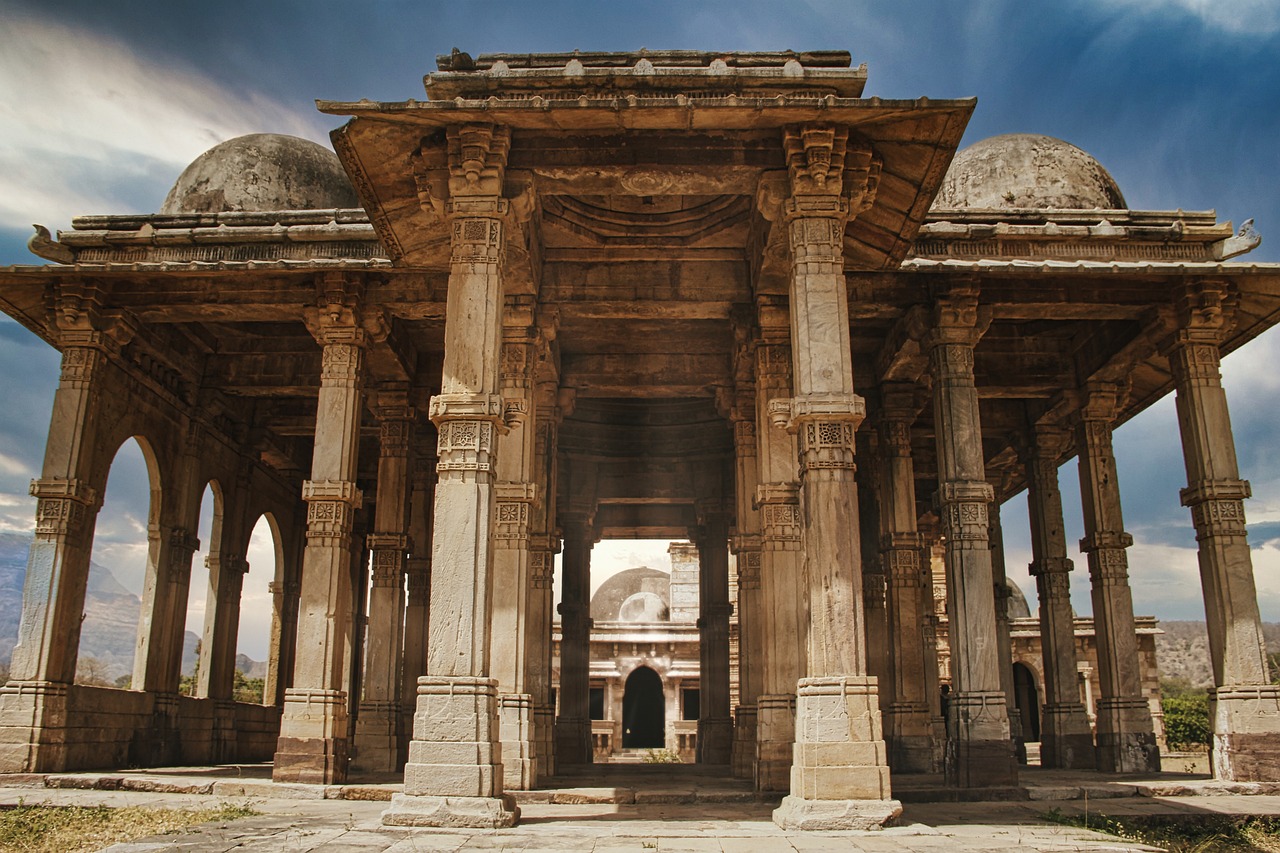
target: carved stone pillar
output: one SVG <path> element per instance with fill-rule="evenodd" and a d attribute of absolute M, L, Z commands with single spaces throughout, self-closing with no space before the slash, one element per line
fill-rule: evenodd
<path fill-rule="evenodd" d="M 537 780 L 545 779 L 556 774 L 555 733 L 555 710 L 552 691 L 553 685 L 554 559 L 560 548 L 559 538 L 555 534 L 555 520 L 557 516 L 557 472 L 558 425 L 562 414 L 559 406 L 558 379 L 554 376 L 540 378 L 535 387 L 536 395 L 532 422 L 534 431 L 534 465 L 533 482 L 541 499 L 531 506 L 529 557 L 529 587 L 527 597 L 529 647 L 526 656 L 526 689 L 533 702 L 533 750 Z M 541 364 L 553 371 L 556 359 L 548 357 L 541 360 Z"/>
<path fill-rule="evenodd" d="M 1015 782 L 1017 773 L 1011 742 L 1007 706 L 1001 683 L 988 518 L 993 491 L 986 481 L 977 391 L 974 382 L 974 348 L 980 333 L 976 288 L 957 286 L 937 300 L 933 329 L 928 341 L 932 376 L 939 491 L 936 497 L 944 537 L 952 684 L 948 704 L 948 737 L 945 772 L 948 784 L 969 787 L 1008 785 Z"/>
<path fill-rule="evenodd" d="M 402 713 L 400 752 L 398 768 L 402 768 L 407 758 L 408 748 L 412 736 L 413 718 L 416 708 L 418 679 L 425 675 L 429 620 L 429 601 L 431 581 L 431 522 L 436 476 L 435 435 L 429 436 L 430 441 L 422 441 L 421 434 L 425 431 L 435 432 L 428 426 L 420 431 L 412 484 L 409 527 L 411 551 L 406 566 L 407 591 L 404 636 L 404 651 L 400 696 Z"/>
<path fill-rule="evenodd" d="M 399 763 L 401 712 L 401 673 L 403 662 L 403 626 L 405 622 L 405 573 L 411 544 L 408 534 L 410 499 L 410 443 L 415 412 L 403 393 L 380 392 L 374 410 L 380 426 L 380 447 L 373 533 L 366 540 L 371 553 L 372 585 L 369 596 L 365 665 L 353 745 L 352 771 L 375 774 L 395 771 Z"/>
<path fill-rule="evenodd" d="M 1177 409 L 1189 487 L 1181 491 L 1182 503 L 1190 509 L 1196 531 L 1214 680 L 1211 698 L 1214 733 L 1212 757 L 1214 778 L 1236 781 L 1273 781 L 1280 777 L 1280 687 L 1270 683 L 1250 552 L 1246 536 L 1243 500 L 1250 496 L 1250 485 L 1239 476 L 1226 398 L 1219 371 L 1219 337 L 1225 324 L 1226 285 L 1208 280 L 1189 286 L 1181 296 L 1180 313 L 1181 327 L 1169 357 L 1177 386 Z"/>
<path fill-rule="evenodd" d="M 592 762 L 592 750 L 589 705 L 589 639 L 592 622 L 589 609 L 590 563 L 594 532 L 591 523 L 586 518 L 572 517 L 562 523 L 564 542 L 562 561 L 561 621 L 561 638 L 559 696 L 560 713 L 556 723 L 556 756 L 558 766 L 588 764 Z"/>
<path fill-rule="evenodd" d="M 1097 769 L 1108 773 L 1158 772 L 1161 763 L 1149 706 L 1141 691 L 1141 677 L 1126 550 L 1133 538 L 1124 531 L 1119 488 L 1111 440 L 1112 424 L 1119 409 L 1121 388 L 1113 384 L 1089 383 L 1077 433 L 1085 537 L 1079 546 L 1087 556 L 1090 571 L 1100 690 L 1096 716 Z"/>
<path fill-rule="evenodd" d="M 534 506 L 540 496 L 534 481 L 536 436 L 532 380 L 538 340 L 529 301 L 508 299 L 501 355 L 501 385 L 504 402 L 523 411 L 525 425 L 507 435 L 500 445 L 497 463 L 497 511 L 494 532 L 494 598 L 491 628 L 491 674 L 498 682 L 500 723 L 505 789 L 526 791 L 536 786 L 537 772 L 534 744 L 533 700 L 527 683 L 530 649 L 539 645 L 531 634 L 529 607 L 531 582 L 530 530 Z"/>
<path fill-rule="evenodd" d="M 998 649 L 1001 688 L 1005 695 L 1007 712 L 1010 723 L 1010 738 L 1016 760 L 1021 764 L 1027 764 L 1026 746 L 1021 717 L 1016 704 L 1013 669 L 1009 608 L 1009 602 L 1012 596 L 1007 576 L 999 501 L 993 500 L 989 507 L 989 540 L 992 558 L 993 591 L 997 624 L 996 638 Z"/>
<path fill-rule="evenodd" d="M 737 531 L 732 541 L 732 550 L 736 557 L 738 584 L 739 663 L 739 704 L 735 711 L 734 737 L 731 756 L 732 773 L 736 778 L 751 779 L 754 773 L 758 732 L 757 719 L 757 700 L 763 688 L 763 639 L 762 622 L 764 615 L 761 599 L 761 557 L 760 515 L 754 504 L 759 474 L 754 398 L 753 393 L 735 412 L 734 422 L 736 463 L 735 482 Z"/>
<path fill-rule="evenodd" d="M 274 580 L 269 582 L 268 589 L 272 597 L 272 631 L 270 639 L 272 654 L 264 684 L 263 703 L 278 706 L 283 703 L 285 690 L 291 674 L 292 667 L 290 656 L 293 645 L 291 626 L 296 625 L 296 619 L 300 589 L 296 581 Z"/>
<path fill-rule="evenodd" d="M 789 790 L 795 732 L 795 688 L 804 673 L 807 636 L 804 593 L 806 585 L 800 534 L 797 458 L 794 436 L 771 427 L 768 407 L 775 401 L 791 398 L 791 357 L 784 306 L 760 305 L 762 333 L 765 337 L 756 350 L 757 403 L 756 416 L 760 483 L 755 498 L 761 522 L 761 547 L 760 594 L 762 614 L 762 691 L 757 701 L 756 791 L 773 792 Z"/>
<path fill-rule="evenodd" d="M 729 661 L 729 626 L 732 607 L 729 601 L 728 568 L 728 529 L 726 516 L 718 501 L 706 501 L 698 509 L 701 528 L 696 539 L 699 557 L 699 609 L 700 689 L 697 752 L 698 762 L 702 764 L 730 764 L 733 738 L 731 710 Z"/>
<path fill-rule="evenodd" d="M 492 616 L 495 473 L 500 433 L 506 429 L 506 408 L 499 392 L 506 230 L 513 226 L 510 201 L 502 197 L 509 129 L 492 125 L 450 126 L 447 135 L 449 201 L 445 208 L 451 230 L 451 261 L 446 312 L 442 392 L 431 400 L 431 417 L 439 431 L 439 457 L 434 519 L 428 672 L 419 682 L 413 737 L 405 770 L 405 794 L 395 797 L 382 819 L 391 825 L 512 826 L 520 813 L 503 788 L 497 686 L 489 671 L 490 625 Z"/>
<path fill-rule="evenodd" d="M 176 696 L 181 672 L 181 659 L 192 559 L 200 544 L 195 534 L 204 484 L 195 482 L 204 432 L 198 426 L 190 425 L 186 445 L 178 464 L 174 483 L 163 491 L 159 513 L 159 546 L 154 572 L 149 572 L 144 584 L 142 608 L 144 617 L 140 620 L 131 689 Z M 158 716 L 152 727 L 152 742 L 149 748 L 159 761 L 167 755 L 176 760 L 176 743 L 170 743 L 165 732 L 176 719 L 162 720 Z M 166 707 L 172 704 L 169 698 L 160 703 Z"/>
<path fill-rule="evenodd" d="M 902 810 L 891 798 L 876 679 L 868 676 L 861 575 L 860 531 L 854 457 L 854 433 L 865 413 L 862 399 L 854 394 L 843 248 L 846 221 L 872 205 L 881 166 L 869 146 L 849 143 L 847 129 L 823 124 L 786 128 L 783 139 L 789 165 L 790 195 L 781 208 L 790 250 L 790 309 L 794 399 L 770 405 L 776 422 L 797 435 L 799 447 L 801 527 L 808 577 L 809 628 L 806 675 L 797 687 L 796 741 L 790 791 L 773 817 L 780 826 L 791 829 L 863 828 L 882 824 Z"/>
<path fill-rule="evenodd" d="M 118 353 L 119 341 L 100 331 L 64 331 L 61 376 L 55 398 L 41 477 L 30 485 L 37 502 L 35 533 L 28 560 L 17 646 L 13 650 L 9 682 L 0 689 L 0 772 L 51 772 L 66 768 L 67 696 L 74 678 L 95 518 L 100 505 L 100 493 L 90 479 L 95 464 L 93 444 L 103 412 L 104 386 L 109 354 Z"/>
<path fill-rule="evenodd" d="M 220 547 L 211 547 L 206 563 L 210 580 L 210 595 L 206 604 L 205 618 L 197 676 L 197 695 L 213 699 L 232 700 L 240 601 L 245 576 L 250 568 L 240 551 L 229 551 L 227 547 L 240 538 L 239 531 L 235 531 L 233 540 L 224 536 Z M 224 523 L 224 533 L 230 533 L 237 525 Z"/>
<path fill-rule="evenodd" d="M 881 554 L 887 577 L 886 606 L 891 655 L 885 727 L 890 767 L 897 772 L 919 773 L 932 771 L 934 765 L 926 671 L 935 661 L 926 659 L 923 628 L 932 614 L 932 596 L 927 564 L 921 565 L 923 541 L 917 530 L 914 467 L 911 454 L 910 427 L 916 416 L 915 393 L 912 387 L 896 387 L 883 390 L 883 413 L 879 426 L 882 464 L 880 486 Z"/>
<path fill-rule="evenodd" d="M 1090 769 L 1096 766 L 1094 743 L 1086 711 L 1080 700 L 1078 668 L 1074 634 L 1074 615 L 1070 599 L 1070 573 L 1074 566 L 1067 556 L 1061 495 L 1058 483 L 1058 461 L 1068 440 L 1067 431 L 1050 427 L 1036 426 L 1034 441 L 1026 457 L 1029 514 L 1033 560 L 1029 567 L 1037 585 L 1044 674 L 1044 700 L 1041 729 L 1041 766 L 1062 769 Z"/>
<path fill-rule="evenodd" d="M 347 772 L 349 727 L 344 669 L 352 596 L 350 563 L 354 515 L 363 500 L 356 483 L 359 426 L 363 407 L 363 369 L 365 334 L 347 313 L 347 324 L 329 323 L 313 330 L 323 347 L 311 480 L 304 481 L 302 495 L 308 506 L 306 540 L 302 573 L 293 686 L 286 690 L 280 736 L 274 761 L 273 780 L 326 784 L 344 780 Z"/>

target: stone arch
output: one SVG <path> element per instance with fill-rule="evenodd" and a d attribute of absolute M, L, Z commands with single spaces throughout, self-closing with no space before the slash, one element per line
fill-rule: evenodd
<path fill-rule="evenodd" d="M 160 465 L 153 445 L 144 434 L 121 437 L 111 456 L 103 456 L 100 476 L 94 478 L 101 488 L 91 541 L 81 625 L 76 655 L 75 680 L 82 685 L 130 687 L 138 672 L 136 664 L 140 633 L 146 629 L 143 602 L 150 588 L 157 583 L 161 534 L 160 511 L 163 493 Z"/>
<path fill-rule="evenodd" d="M 224 489 L 217 477 L 207 479 L 202 487 L 195 533 L 200 547 L 193 553 L 183 642 L 188 631 L 196 635 L 193 660 L 184 656 L 184 674 L 188 676 L 185 692 L 201 696 L 208 695 L 200 690 L 199 670 L 205 653 L 204 640 L 209 627 L 206 620 L 212 611 L 216 598 L 208 561 L 211 552 L 215 552 L 221 536 L 225 511 Z"/>
<path fill-rule="evenodd" d="M 663 748 L 665 744 L 665 702 L 663 681 L 656 671 L 647 665 L 636 666 L 627 677 L 624 684 L 622 729 L 622 748 Z"/>
<path fill-rule="evenodd" d="M 236 700 L 273 703 L 274 699 L 257 690 L 266 684 L 268 672 L 279 655 L 274 642 L 279 637 L 278 615 L 272 601 L 272 591 L 282 572 L 283 550 L 278 523 L 270 512 L 263 512 L 257 516 L 250 528 L 245 553 L 248 568 L 242 584 L 237 618 L 235 653 L 237 670 L 241 669 L 239 659 L 241 653 L 254 662 L 243 670 L 243 689 L 237 691 Z"/>
<path fill-rule="evenodd" d="M 1024 663 L 1018 661 L 1013 663 L 1013 678 L 1016 709 L 1021 719 L 1025 741 L 1036 742 L 1040 741 L 1040 710 L 1039 691 L 1035 672 Z"/>

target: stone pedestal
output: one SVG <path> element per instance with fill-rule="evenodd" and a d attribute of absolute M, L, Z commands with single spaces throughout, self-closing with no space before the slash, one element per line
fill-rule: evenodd
<path fill-rule="evenodd" d="M 802 678 L 798 685 L 796 742 L 791 780 L 791 793 L 774 813 L 774 822 L 785 829 L 814 830 L 861 829 L 879 828 L 902 813 L 901 804 L 892 799 L 875 680 L 868 677 Z"/>
<path fill-rule="evenodd" d="M 67 753 L 66 741 L 68 690 L 67 684 L 32 681 L 11 681 L 0 688 L 0 772 L 48 773 L 66 769 Z"/>
<path fill-rule="evenodd" d="M 510 796 L 503 793 L 503 769 L 499 733 L 497 684 L 492 678 L 427 676 L 419 680 L 417 709 L 414 720 L 414 735 L 405 769 L 405 793 L 395 796 L 382 818 L 386 825 L 496 828 L 513 826 L 519 819 L 519 810 Z"/>
<path fill-rule="evenodd" d="M 530 790 L 536 786 L 536 769 L 534 758 L 532 733 L 534 724 L 532 698 L 527 694 L 504 694 L 499 695 L 499 716 L 501 751 L 504 777 L 503 786 L 505 790 Z"/>
<path fill-rule="evenodd" d="M 796 698 L 794 694 L 762 694 L 757 700 L 757 745 L 755 775 L 756 790 L 762 792 L 775 792 L 789 790 L 795 738 Z"/>
<path fill-rule="evenodd" d="M 754 774 L 756 747 L 756 740 L 758 736 L 757 715 L 757 707 L 740 705 L 736 708 L 730 764 L 733 777 L 741 779 L 752 779 Z"/>
<path fill-rule="evenodd" d="M 286 690 L 280 734 L 273 764 L 273 780 L 318 784 L 328 784 L 345 778 L 348 764 L 348 727 L 346 691 L 317 689 L 291 688 Z"/>

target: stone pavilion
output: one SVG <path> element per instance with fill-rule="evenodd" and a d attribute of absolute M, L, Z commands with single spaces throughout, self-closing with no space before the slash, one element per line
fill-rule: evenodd
<path fill-rule="evenodd" d="M 786 795 L 774 817 L 784 827 L 817 829 L 877 825 L 895 816 L 894 776 L 942 769 L 949 786 L 1016 785 L 1014 692 L 997 507 L 1028 489 L 1043 651 L 1043 762 L 1115 773 L 1157 770 L 1160 758 L 1141 678 L 1112 429 L 1173 390 L 1188 477 L 1182 497 L 1197 535 L 1213 666 L 1213 771 L 1219 779 L 1280 781 L 1280 692 L 1268 675 L 1242 505 L 1250 490 L 1238 471 L 1218 360 L 1280 319 L 1280 266 L 1228 262 L 1259 239 L 1204 212 L 1130 210 L 1110 175 L 1085 152 L 1048 137 L 1002 136 L 956 151 L 976 101 L 863 97 L 866 74 L 845 52 L 452 54 L 426 76 L 426 100 L 317 104 L 341 121 L 332 148 L 269 135 L 230 140 L 191 164 L 156 215 L 84 216 L 55 236 L 40 228 L 30 246 L 50 264 L 0 269 L 0 308 L 63 354 L 42 474 L 31 485 L 38 507 L 12 679 L 0 690 L 0 770 L 38 772 L 98 766 L 273 760 L 275 780 L 317 784 L 397 772 L 405 784 L 384 818 L 389 824 L 507 826 L 519 819 L 510 792 L 591 760 L 588 583 L 592 544 L 603 537 L 690 539 L 700 555 L 698 758 Z M 153 476 L 149 559 L 131 691 L 75 686 L 76 645 L 97 508 L 115 451 L 136 436 Z M 236 618 L 251 523 L 265 513 L 278 533 L 274 647 L 264 706 L 231 700 Z M 1058 465 L 1079 459 L 1087 559 L 1097 646 L 1096 736 L 1079 698 Z M 212 483 L 219 503 L 202 683 L 195 698 L 178 695 L 179 659 L 201 494 Z M 928 554 L 942 545 L 952 682 L 942 716 Z M 551 697 L 552 574 L 557 552 L 564 572 L 558 702 Z M 737 560 L 740 685 L 730 701 L 728 561 Z"/>

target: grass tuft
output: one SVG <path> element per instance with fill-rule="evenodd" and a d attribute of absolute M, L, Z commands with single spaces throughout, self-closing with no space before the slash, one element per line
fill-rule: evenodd
<path fill-rule="evenodd" d="M 21 805 L 0 810 L 0 853 L 79 853 L 97 850 L 112 844 L 160 834 L 177 832 L 209 821 L 227 821 L 260 814 L 247 806 L 226 805 L 202 809 L 178 809 L 139 807 L 113 808 L 102 806 L 80 807 Z"/>
<path fill-rule="evenodd" d="M 1097 831 L 1128 840 L 1161 848 L 1174 853 L 1243 853 L 1250 850 L 1265 853 L 1280 853 L 1280 818 L 1213 816 L 1182 818 L 1163 816 L 1137 819 L 1100 815 L 1072 815 L 1054 809 L 1042 816 L 1053 823 Z"/>

